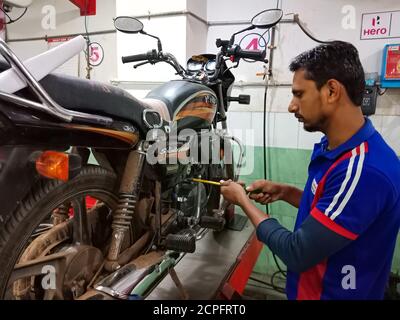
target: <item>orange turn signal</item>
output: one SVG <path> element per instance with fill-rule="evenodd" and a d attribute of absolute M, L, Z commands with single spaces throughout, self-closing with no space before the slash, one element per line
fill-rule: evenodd
<path fill-rule="evenodd" d="M 43 176 L 51 179 L 55 179 L 64 181 L 68 181 L 69 177 L 69 155 L 65 153 L 52 151 L 45 151 L 35 160 L 36 169 L 39 174 Z"/>

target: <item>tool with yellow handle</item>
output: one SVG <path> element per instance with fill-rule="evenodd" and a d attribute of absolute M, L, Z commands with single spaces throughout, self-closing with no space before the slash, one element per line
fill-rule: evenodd
<path fill-rule="evenodd" d="M 221 186 L 221 183 L 216 181 L 200 179 L 196 178 L 193 178 L 192 181 L 195 182 L 208 184 L 217 186 Z M 250 192 L 246 190 L 246 185 L 242 185 L 245 190 L 247 194 L 255 194 L 262 193 L 264 192 L 260 189 L 257 189 Z"/>

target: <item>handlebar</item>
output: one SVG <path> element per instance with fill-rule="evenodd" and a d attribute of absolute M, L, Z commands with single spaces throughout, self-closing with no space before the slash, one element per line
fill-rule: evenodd
<path fill-rule="evenodd" d="M 180 76 L 185 76 L 186 70 L 181 66 L 173 55 L 169 53 L 160 51 L 154 50 L 149 51 L 145 54 L 140 54 L 128 56 L 123 56 L 122 61 L 124 64 L 127 63 L 142 61 L 146 61 L 133 66 L 136 68 L 145 64 L 149 63 L 154 64 L 160 62 L 165 62 L 171 65 L 177 72 Z"/>
<path fill-rule="evenodd" d="M 124 56 L 122 57 L 122 61 L 124 64 L 127 63 L 142 61 L 147 60 L 153 60 L 157 59 L 158 56 L 156 50 L 151 50 L 153 51 L 148 51 L 148 52 L 144 54 L 140 54 L 128 56 Z"/>
<path fill-rule="evenodd" d="M 214 75 L 207 80 L 212 81 L 217 79 L 220 73 L 220 69 L 224 56 L 231 57 L 232 62 L 237 62 L 241 59 L 251 59 L 256 61 L 269 62 L 265 59 L 266 51 L 254 50 L 243 50 L 238 46 L 230 46 L 228 41 L 218 39 L 218 44 L 223 47 L 218 54 L 216 59 L 217 63 Z M 128 63 L 145 61 L 134 66 L 135 68 L 148 63 L 154 64 L 160 62 L 165 62 L 171 65 L 176 70 L 178 74 L 185 78 L 190 76 L 185 69 L 181 66 L 173 55 L 169 53 L 160 51 L 160 52 L 154 49 L 144 54 L 131 55 L 122 57 L 122 63 Z"/>
<path fill-rule="evenodd" d="M 251 59 L 257 61 L 267 62 L 266 58 L 265 60 L 266 55 L 266 51 L 264 49 L 263 51 L 257 50 L 244 50 L 239 47 L 241 46 L 235 46 L 230 48 L 226 50 L 226 55 L 229 56 L 233 57 L 233 61 L 237 61 L 242 58 L 245 59 Z"/>

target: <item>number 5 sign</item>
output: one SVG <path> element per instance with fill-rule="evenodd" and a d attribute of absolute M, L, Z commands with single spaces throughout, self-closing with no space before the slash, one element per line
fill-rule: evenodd
<path fill-rule="evenodd" d="M 89 45 L 89 61 L 90 65 L 95 67 L 100 65 L 103 61 L 104 57 L 104 51 L 102 46 L 97 42 L 91 42 Z"/>

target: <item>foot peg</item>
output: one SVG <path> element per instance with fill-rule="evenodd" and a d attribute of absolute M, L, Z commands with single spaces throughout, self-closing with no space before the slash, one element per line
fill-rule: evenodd
<path fill-rule="evenodd" d="M 224 218 L 220 216 L 202 216 L 199 223 L 202 228 L 207 228 L 212 229 L 217 231 L 221 231 L 224 228 L 225 224 L 225 218 Z"/>
<path fill-rule="evenodd" d="M 178 234 L 168 234 L 166 238 L 166 241 L 165 245 L 168 250 L 172 250 L 180 252 L 192 253 L 195 252 L 196 246 L 196 236 L 192 229 L 187 229 L 182 231 Z"/>

